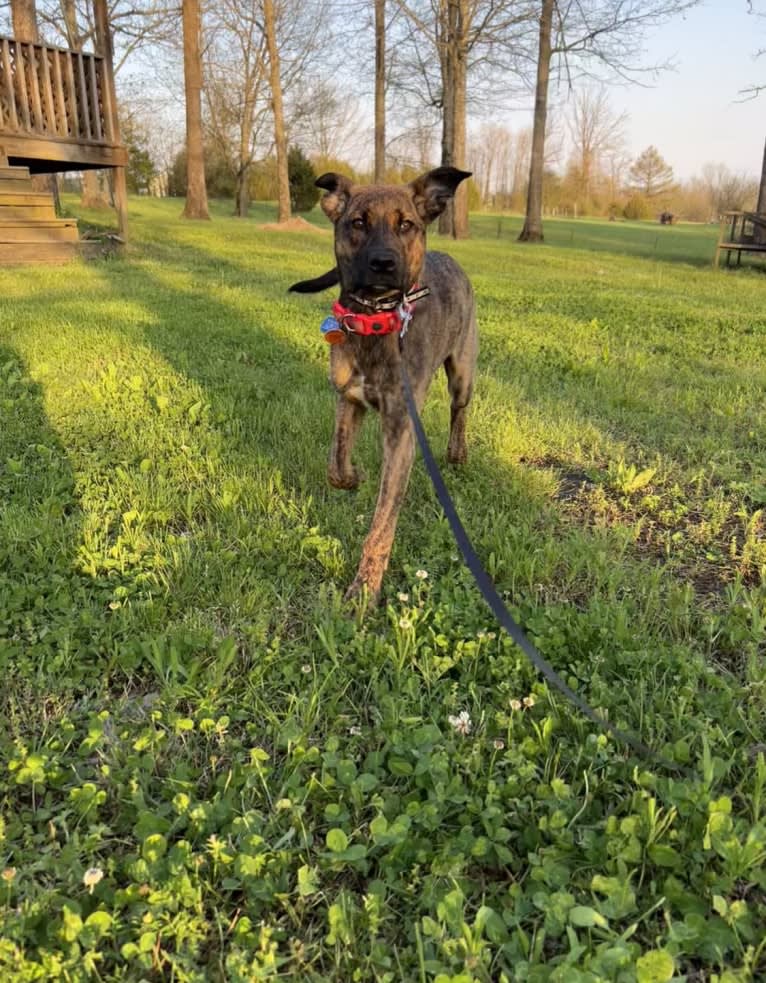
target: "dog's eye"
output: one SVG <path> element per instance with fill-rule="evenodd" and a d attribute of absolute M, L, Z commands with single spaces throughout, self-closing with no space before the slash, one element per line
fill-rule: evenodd
<path fill-rule="evenodd" d="M 357 217 L 352 220 L 351 224 L 353 228 L 358 230 L 362 230 L 366 228 L 366 223 L 364 219 L 360 217 Z"/>
<path fill-rule="evenodd" d="M 399 227 L 399 232 L 406 232 L 412 229 L 414 225 L 412 221 L 405 219 L 400 222 Z"/>

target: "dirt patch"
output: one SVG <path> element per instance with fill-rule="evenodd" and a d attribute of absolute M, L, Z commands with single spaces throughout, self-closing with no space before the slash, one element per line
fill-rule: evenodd
<path fill-rule="evenodd" d="M 322 228 L 315 225 L 300 217 L 293 217 L 285 222 L 269 223 L 259 225 L 257 229 L 265 231 L 271 231 L 304 232 L 309 231 L 325 235 L 329 234 L 331 230 Z"/>
<path fill-rule="evenodd" d="M 633 547 L 636 554 L 668 568 L 680 581 L 689 583 L 700 601 L 715 604 L 731 583 L 738 579 L 746 586 L 756 586 L 762 580 L 760 554 L 753 555 L 753 545 L 766 539 L 766 523 L 758 516 L 751 517 L 752 528 L 747 534 L 741 513 L 733 505 L 731 513 L 711 529 L 710 515 L 687 499 L 683 517 L 672 514 L 673 498 L 663 504 L 643 502 L 642 495 L 625 494 L 583 470 L 552 456 L 525 458 L 520 461 L 528 468 L 551 470 L 557 479 L 557 487 L 552 497 L 563 520 L 585 528 L 632 527 Z M 605 474 L 606 469 L 603 465 L 598 469 Z"/>
<path fill-rule="evenodd" d="M 558 482 L 558 487 L 554 496 L 556 500 L 564 502 L 577 499 L 584 493 L 593 489 L 595 484 L 590 476 L 582 469 L 569 467 L 565 462 L 551 455 L 539 458 L 532 458 L 520 457 L 520 463 L 535 469 L 549 469 L 555 471 Z"/>

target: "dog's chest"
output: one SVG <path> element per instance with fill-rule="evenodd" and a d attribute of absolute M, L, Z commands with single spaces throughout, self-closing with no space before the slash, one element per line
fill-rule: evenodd
<path fill-rule="evenodd" d="M 351 339 L 343 345 L 332 346 L 330 362 L 330 378 L 333 386 L 349 400 L 363 406 L 379 410 L 387 393 L 392 393 L 399 382 L 397 339 L 393 336 L 385 339 Z"/>

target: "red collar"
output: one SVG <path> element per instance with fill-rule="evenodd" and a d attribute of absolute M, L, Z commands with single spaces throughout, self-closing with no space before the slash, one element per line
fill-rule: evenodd
<path fill-rule="evenodd" d="M 400 332 L 402 325 L 402 318 L 399 309 L 368 314 L 358 314 L 345 307 L 338 301 L 333 304 L 332 313 L 341 326 L 348 332 L 363 336 L 376 336 Z"/>
<path fill-rule="evenodd" d="M 376 304 L 372 314 L 361 314 L 350 310 L 337 301 L 332 306 L 333 317 L 326 320 L 322 327 L 323 336 L 329 344 L 342 343 L 349 333 L 362 336 L 379 336 L 395 333 L 403 335 L 406 331 L 414 312 L 415 301 L 427 296 L 431 291 L 426 287 L 421 288 L 416 284 L 398 301 L 383 301 Z M 367 304 L 363 299 L 359 303 Z"/>

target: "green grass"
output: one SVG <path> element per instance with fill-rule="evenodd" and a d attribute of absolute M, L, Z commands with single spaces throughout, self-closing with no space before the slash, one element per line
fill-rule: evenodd
<path fill-rule="evenodd" d="M 216 204 L 212 224 L 182 224 L 179 202 L 132 201 L 133 243 L 123 258 L 59 269 L 0 270 L 0 731 L 1 971 L 4 979 L 441 981 L 734 981 L 763 979 L 766 972 L 765 686 L 766 280 L 758 270 L 712 271 L 710 230 L 564 222 L 546 224 L 549 245 L 523 248 L 493 217 L 476 216 L 470 243 L 435 242 L 461 260 L 477 288 L 482 346 L 468 466 L 447 476 L 466 526 L 514 612 L 549 660 L 590 703 L 686 769 L 676 776 L 597 732 L 544 685 L 489 617 L 459 560 L 420 463 L 415 468 L 379 610 L 362 622 L 341 607 L 374 506 L 379 459 L 376 421 L 369 420 L 358 453 L 370 480 L 354 495 L 330 490 L 324 476 L 334 408 L 318 326 L 330 299 L 288 296 L 287 284 L 326 270 L 332 253 L 329 235 L 260 231 L 268 207 L 241 223 Z M 423 418 L 443 458 L 448 418 L 443 381 L 437 379 Z M 471 733 L 460 734 L 449 721 L 466 710 Z"/>
<path fill-rule="evenodd" d="M 718 237 L 718 226 L 687 224 L 663 227 L 657 222 L 620 221 L 612 222 L 602 219 L 544 219 L 544 231 L 546 244 L 561 248 L 613 253 L 704 266 L 712 262 Z M 523 218 L 519 216 L 481 214 L 473 216 L 471 224 L 474 235 L 513 242 L 521 231 Z"/>

